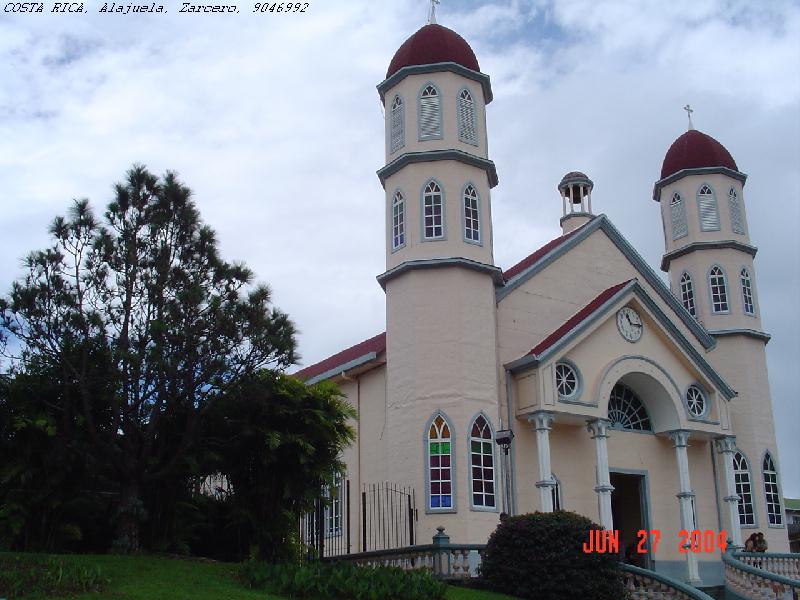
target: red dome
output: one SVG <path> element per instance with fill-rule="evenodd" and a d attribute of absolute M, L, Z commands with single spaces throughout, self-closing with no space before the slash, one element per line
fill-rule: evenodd
<path fill-rule="evenodd" d="M 392 59 L 386 74 L 387 79 L 405 66 L 424 65 L 445 62 L 454 62 L 467 68 L 479 72 L 480 68 L 476 56 L 467 42 L 455 32 L 438 24 L 428 24 L 420 29 L 403 43 L 397 51 Z"/>
<path fill-rule="evenodd" d="M 683 169 L 689 169 L 713 167 L 726 167 L 738 172 L 736 163 L 725 147 L 715 139 L 697 130 L 689 130 L 675 140 L 667 152 L 663 162 L 661 173 L 661 180 Z"/>

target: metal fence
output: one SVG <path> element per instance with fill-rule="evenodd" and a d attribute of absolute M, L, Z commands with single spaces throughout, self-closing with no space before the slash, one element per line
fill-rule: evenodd
<path fill-rule="evenodd" d="M 415 545 L 415 526 L 417 519 L 414 488 L 407 486 L 403 486 L 389 482 L 363 484 L 361 496 L 361 552 L 392 549 Z"/>
<path fill-rule="evenodd" d="M 300 527 L 300 535 L 308 550 L 308 559 L 343 555 L 351 553 L 350 480 L 339 479 L 334 486 L 325 486 L 316 502 L 314 510 L 304 515 L 301 520 Z"/>

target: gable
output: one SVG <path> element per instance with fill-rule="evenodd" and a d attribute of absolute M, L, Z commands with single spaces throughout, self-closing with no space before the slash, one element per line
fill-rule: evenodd
<path fill-rule="evenodd" d="M 514 360 L 540 342 L 587 304 L 600 292 L 623 281 L 636 279 L 685 337 L 702 352 L 714 347 L 715 341 L 708 333 L 686 310 L 656 273 L 621 235 L 605 216 L 601 215 L 574 231 L 551 242 L 504 273 L 506 284 L 497 289 L 499 343 L 502 363 Z"/>

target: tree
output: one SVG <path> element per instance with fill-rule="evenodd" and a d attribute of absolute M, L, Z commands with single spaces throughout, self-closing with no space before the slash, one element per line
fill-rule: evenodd
<path fill-rule="evenodd" d="M 76 405 L 96 456 L 105 462 L 119 484 L 118 544 L 133 551 L 139 550 L 142 486 L 164 480 L 181 467 L 199 434 L 202 419 L 222 393 L 263 368 L 282 369 L 295 362 L 294 327 L 286 315 L 272 306 L 268 287 L 252 284 L 253 275 L 243 264 L 229 263 L 219 257 L 215 233 L 202 222 L 189 190 L 170 172 L 159 179 L 142 166 L 134 166 L 119 185 L 101 223 L 85 200 L 75 201 L 67 217 L 56 217 L 50 229 L 54 246 L 28 255 L 26 276 L 14 283 L 9 297 L 0 301 L 0 335 L 4 343 L 15 337 L 21 349 L 14 359 L 22 370 L 34 363 L 61 370 L 76 388 Z M 98 369 L 93 358 L 98 352 L 107 358 L 103 369 Z M 91 390 L 108 389 L 108 394 L 100 399 Z M 95 404 L 105 402 L 100 411 Z"/>
<path fill-rule="evenodd" d="M 292 541 L 302 514 L 312 509 L 324 486 L 333 484 L 336 475 L 345 469 L 339 458 L 342 452 L 354 439 L 354 432 L 347 422 L 356 415 L 336 386 L 326 382 L 310 387 L 293 377 L 262 370 L 256 377 L 246 379 L 229 391 L 213 408 L 205 424 L 204 446 L 206 472 L 223 474 L 230 486 L 229 499 L 235 521 L 232 526 L 240 531 L 235 557 L 243 558 L 254 548 L 259 558 L 272 561 L 291 559 Z"/>

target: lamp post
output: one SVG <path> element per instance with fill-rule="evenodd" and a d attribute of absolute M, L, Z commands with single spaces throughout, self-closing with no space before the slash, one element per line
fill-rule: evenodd
<path fill-rule="evenodd" d="M 509 452 L 514 436 L 514 432 L 509 429 L 504 430 L 498 430 L 495 434 L 495 441 L 497 445 L 501 447 L 504 453 L 504 461 L 503 465 L 504 475 L 504 506 L 508 515 L 512 515 L 511 502 L 511 472 L 509 458 Z"/>

